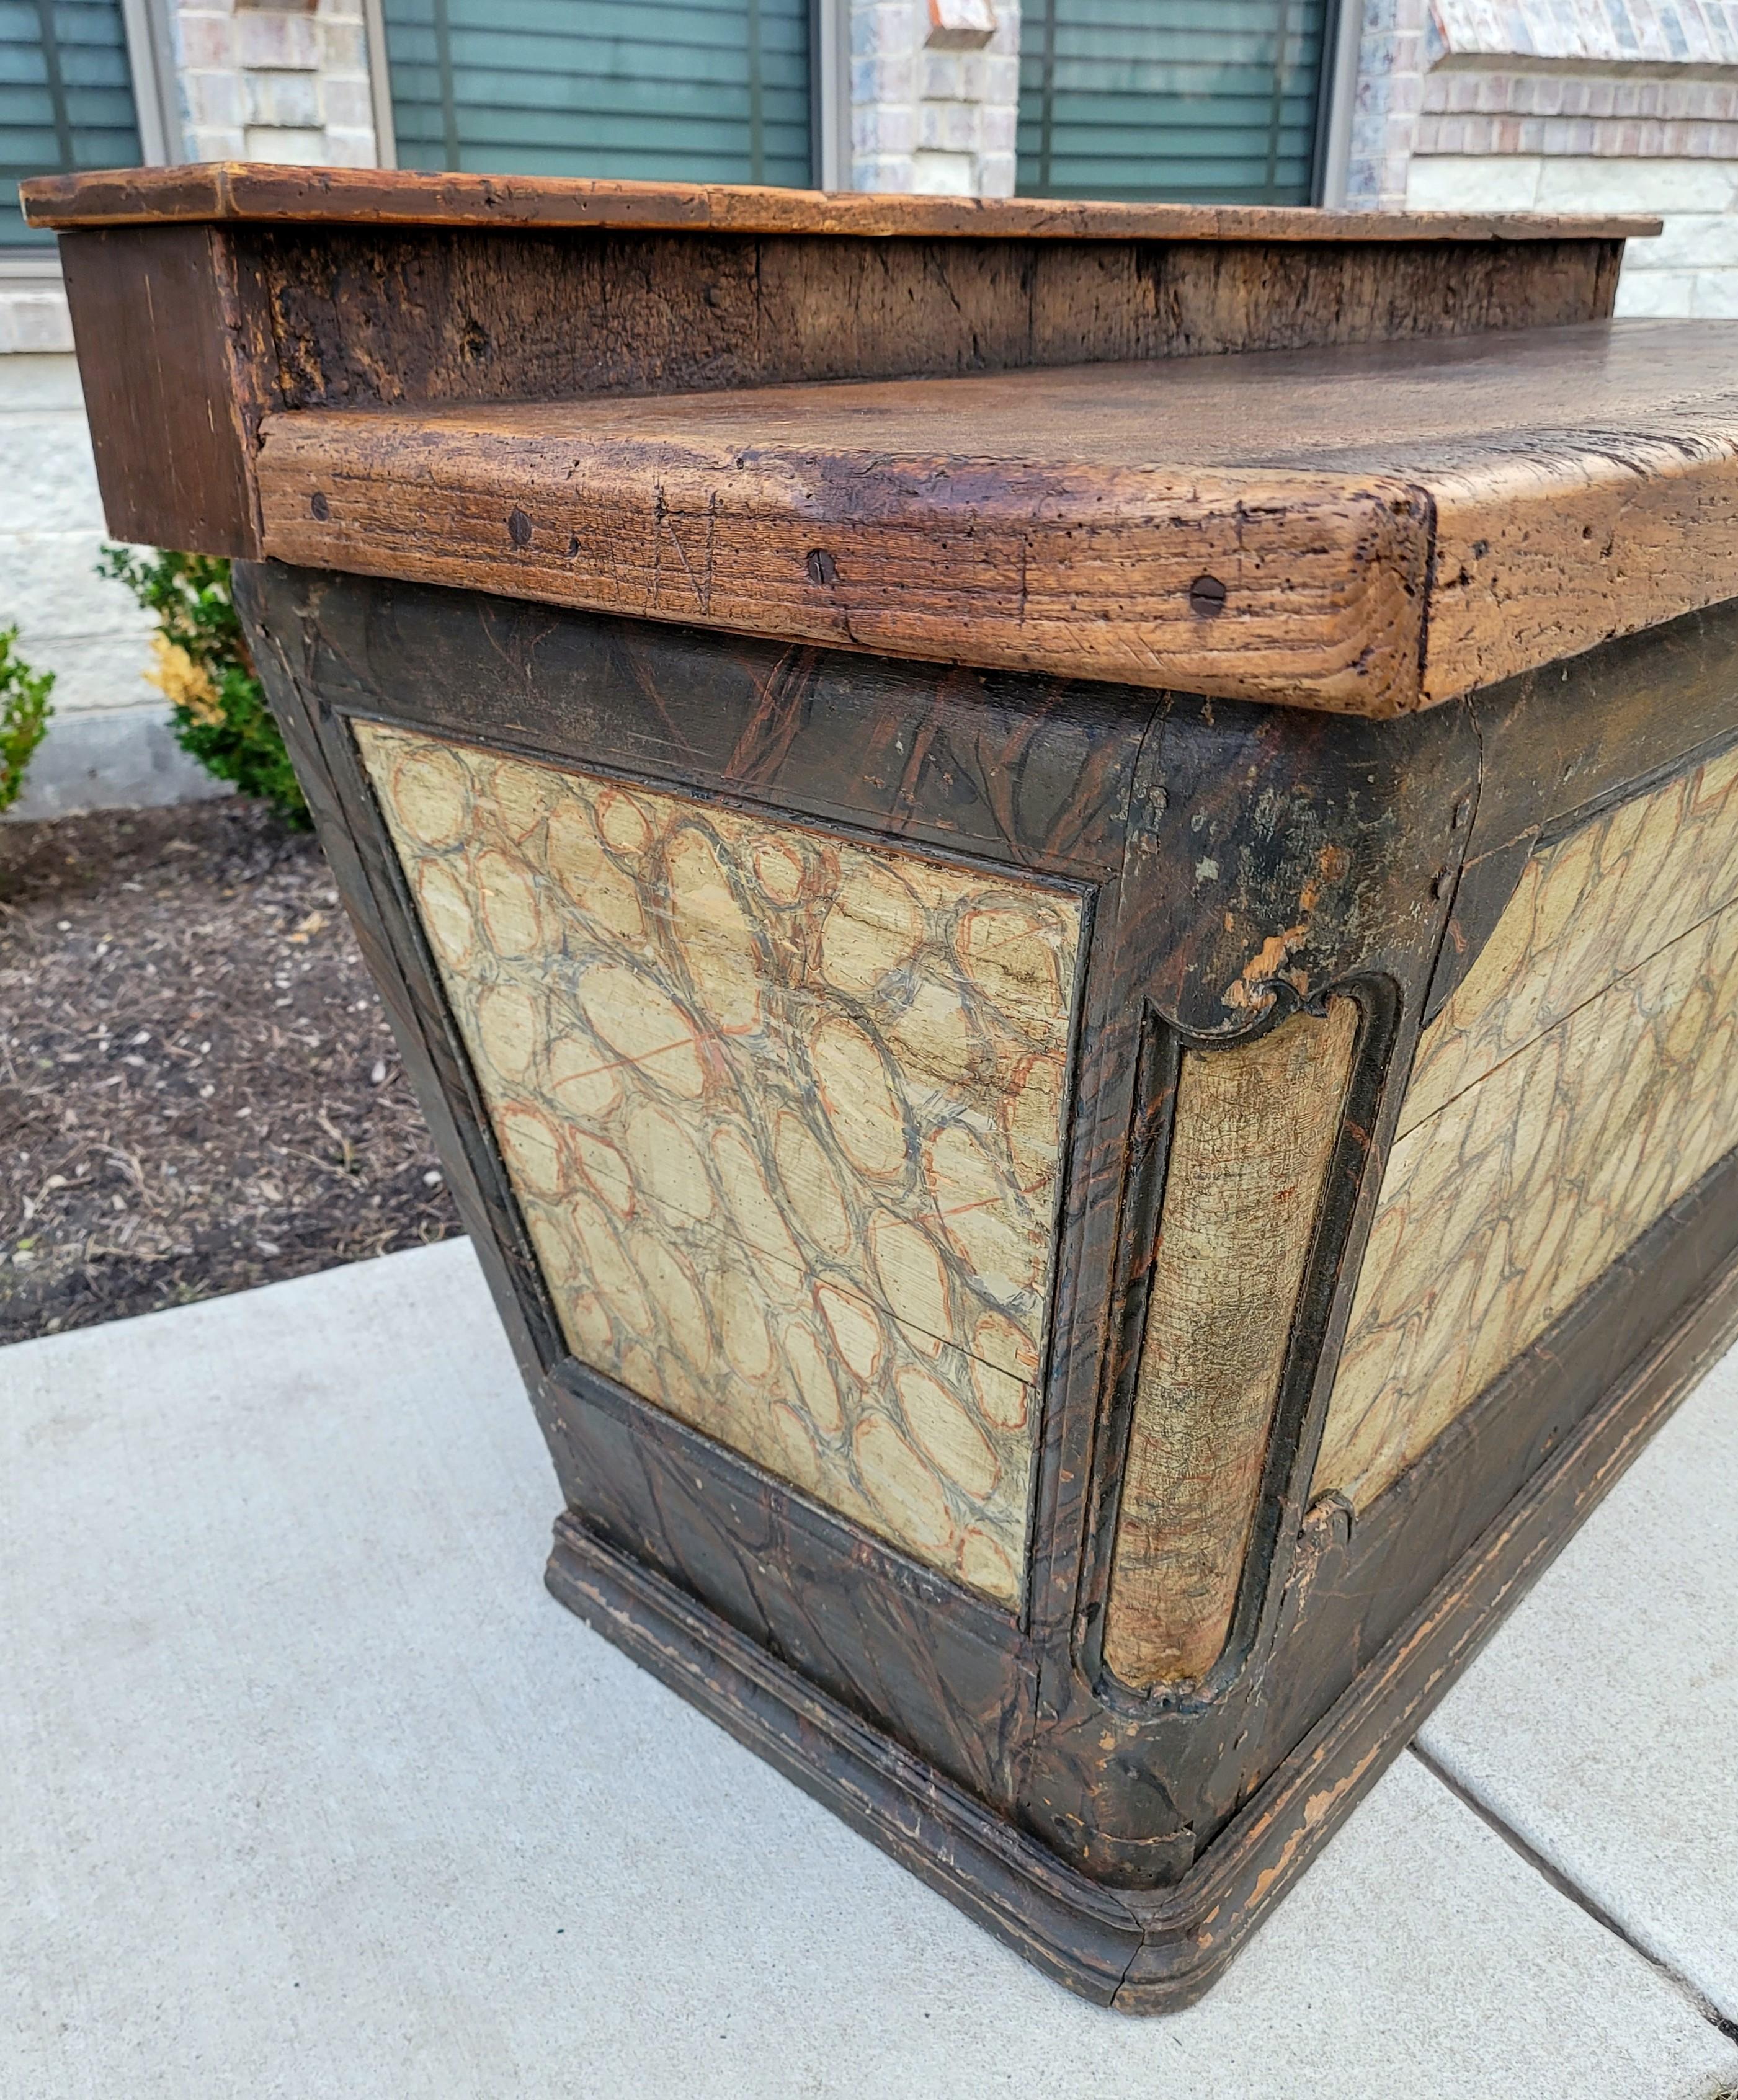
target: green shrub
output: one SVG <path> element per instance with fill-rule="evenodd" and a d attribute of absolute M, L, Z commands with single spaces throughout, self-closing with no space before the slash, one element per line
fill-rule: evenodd
<path fill-rule="evenodd" d="M 0 811 L 10 807 L 20 796 L 28 763 L 43 739 L 53 710 L 49 698 L 56 679 L 53 673 L 36 673 L 13 651 L 19 630 L 15 624 L 0 631 Z"/>
<path fill-rule="evenodd" d="M 121 582 L 159 622 L 152 642 L 157 664 L 144 674 L 168 699 L 180 746 L 215 777 L 233 783 L 242 794 L 267 801 L 293 827 L 306 827 L 310 818 L 279 730 L 263 696 L 232 599 L 229 561 L 221 558 L 106 545 L 98 572 Z"/>

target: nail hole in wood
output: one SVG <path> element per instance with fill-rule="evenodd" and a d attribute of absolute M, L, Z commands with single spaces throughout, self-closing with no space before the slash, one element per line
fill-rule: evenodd
<path fill-rule="evenodd" d="M 819 585 L 831 585 L 837 580 L 836 565 L 832 557 L 824 550 L 810 550 L 806 558 L 806 571 L 810 581 Z"/>
<path fill-rule="evenodd" d="M 521 510 L 516 508 L 509 513 L 507 525 L 509 537 L 515 548 L 524 549 L 531 544 L 533 531 L 532 520 Z"/>
<path fill-rule="evenodd" d="M 1198 617 L 1211 619 L 1219 616 L 1224 611 L 1227 598 L 1226 586 L 1216 577 L 1204 574 L 1196 578 L 1189 587 L 1189 597 L 1191 611 Z"/>
<path fill-rule="evenodd" d="M 323 492 L 315 491 L 310 496 L 310 508 L 314 519 L 325 523 L 330 516 L 329 499 Z"/>

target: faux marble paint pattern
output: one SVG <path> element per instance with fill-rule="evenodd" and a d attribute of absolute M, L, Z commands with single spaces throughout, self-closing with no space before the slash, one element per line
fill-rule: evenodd
<path fill-rule="evenodd" d="M 1009 1604 L 1020 1597 L 1053 1246 L 1080 907 L 1071 895 L 684 799 L 373 726 L 357 725 L 360 748 L 382 802 L 567 1339 L 578 1357 L 925 1561 Z"/>
<path fill-rule="evenodd" d="M 1738 898 L 1738 748 L 1591 820 L 1533 857 L 1485 949 L 1420 1041 L 1401 1117 L 1401 1132 L 1409 1131 L 1662 946 Z"/>
<path fill-rule="evenodd" d="M 1413 1462 L 1460 1411 L 1738 1139 L 1738 1077 L 1731 1057 L 1738 886 L 1738 749 L 1731 749 L 1598 815 L 1533 855 L 1485 949 L 1419 1042 L 1332 1397 L 1316 1483 L 1366 1504 Z"/>
<path fill-rule="evenodd" d="M 1391 1155 L 1328 1414 L 1313 1491 L 1338 1489 L 1361 1509 L 1398 1476 L 1486 1386 L 1738 1140 L 1738 906 L 1730 906 L 1631 969 L 1398 1140 Z"/>

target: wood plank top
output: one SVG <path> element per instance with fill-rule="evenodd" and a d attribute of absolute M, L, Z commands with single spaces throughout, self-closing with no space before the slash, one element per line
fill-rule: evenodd
<path fill-rule="evenodd" d="M 183 221 L 698 232 L 714 234 L 1053 239 L 1315 242 L 1518 241 L 1641 237 L 1659 233 L 1661 222 L 1648 216 L 1440 212 L 1385 214 L 1298 207 L 1111 203 L 1030 198 L 1000 200 L 811 192 L 780 188 L 214 162 L 32 178 L 20 187 L 28 222 L 56 231 Z"/>
<path fill-rule="evenodd" d="M 483 589 L 520 598 L 930 660 L 1026 670 L 1374 716 L 1415 710 L 1738 593 L 1738 324 L 1639 320 L 1465 338 L 946 378 L 569 402 L 275 413 L 263 420 L 257 476 L 265 552 L 293 562 Z"/>

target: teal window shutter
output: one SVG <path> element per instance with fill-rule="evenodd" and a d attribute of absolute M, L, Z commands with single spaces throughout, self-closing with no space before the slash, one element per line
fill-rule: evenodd
<path fill-rule="evenodd" d="M 1312 201 L 1323 64 L 1330 0 L 1027 0 L 1022 13 L 1017 188 L 1024 195 L 1217 203 L 1308 203 Z"/>
<path fill-rule="evenodd" d="M 808 0 L 383 0 L 399 165 L 411 168 L 652 179 L 734 182 L 806 188 L 811 179 Z"/>
<path fill-rule="evenodd" d="M 0 0 L 0 247 L 51 246 L 54 236 L 25 227 L 18 203 L 18 183 L 31 174 L 138 165 L 142 157 L 120 0 Z"/>

